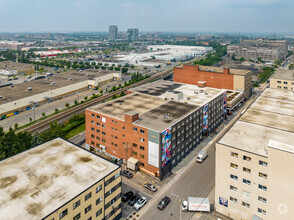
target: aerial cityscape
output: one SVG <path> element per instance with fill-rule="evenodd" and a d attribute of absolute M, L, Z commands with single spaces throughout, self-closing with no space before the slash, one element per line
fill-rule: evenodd
<path fill-rule="evenodd" d="M 0 30 L 0 220 L 182 220 L 294 220 L 294 32 L 291 26 L 294 20 L 294 2 L 287 0 L 250 0 L 245 2 L 240 0 L 184 1 L 121 1 L 115 0 L 105 1 L 91 0 L 37 1 L 29 0 L 24 2 L 1 0 L 0 4 L 2 8 Z"/>

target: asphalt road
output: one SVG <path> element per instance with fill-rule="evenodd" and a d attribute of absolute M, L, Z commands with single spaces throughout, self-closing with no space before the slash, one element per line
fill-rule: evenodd
<path fill-rule="evenodd" d="M 186 200 L 188 196 L 201 197 L 207 197 L 210 192 L 214 187 L 215 175 L 215 152 L 213 148 L 208 151 L 208 156 L 205 161 L 201 164 L 195 163 L 185 171 L 185 172 L 177 181 L 172 184 L 162 196 L 156 199 L 156 202 L 146 210 L 140 219 L 149 220 L 159 219 L 164 220 L 180 219 L 180 200 L 177 196 L 185 200 Z M 165 196 L 171 197 L 171 203 L 162 211 L 157 209 L 156 204 Z M 183 219 L 191 219 L 195 213 L 191 212 L 183 212 Z M 213 203 L 212 199 L 210 202 Z"/>

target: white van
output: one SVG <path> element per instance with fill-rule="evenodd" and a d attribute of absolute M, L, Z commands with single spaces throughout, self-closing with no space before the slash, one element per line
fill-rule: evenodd
<path fill-rule="evenodd" d="M 201 150 L 197 155 L 196 157 L 196 161 L 200 163 L 202 163 L 205 159 L 207 156 L 207 154 L 205 150 Z"/>

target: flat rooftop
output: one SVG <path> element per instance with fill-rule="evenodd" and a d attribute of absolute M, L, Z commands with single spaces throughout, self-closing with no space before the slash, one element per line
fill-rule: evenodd
<path fill-rule="evenodd" d="M 225 135 L 218 143 L 235 148 L 264 156 L 267 156 L 266 149 L 270 142 L 274 142 L 281 148 L 285 147 L 285 150 L 294 145 L 294 94 L 292 91 L 267 88 L 245 113 Z"/>
<path fill-rule="evenodd" d="M 34 65 L 30 64 L 14 62 L 10 61 L 4 61 L 0 62 L 0 69 L 9 70 L 7 71 L 15 70 L 19 70 L 21 72 L 23 70 L 34 69 Z"/>
<path fill-rule="evenodd" d="M 278 79 L 285 80 L 294 81 L 294 71 L 292 70 L 280 68 L 280 70 L 279 68 L 271 78 L 274 79 Z"/>
<path fill-rule="evenodd" d="M 166 103 L 143 114 L 139 117 L 139 121 L 135 122 L 135 124 L 144 127 L 161 132 L 165 130 L 165 129 L 181 120 L 183 118 L 190 113 L 191 113 L 201 106 L 198 106 L 186 103 L 184 104 L 174 101 L 170 101 Z"/>
<path fill-rule="evenodd" d="M 164 99 L 149 95 L 138 93 L 135 93 L 128 95 L 111 101 L 88 108 L 90 110 L 95 111 L 99 113 L 104 114 L 117 119 L 124 120 L 126 112 L 135 111 L 139 113 L 139 116 L 144 113 L 161 105 L 167 102 Z"/>
<path fill-rule="evenodd" d="M 214 72 L 218 73 L 222 73 L 224 72 L 224 68 L 220 67 L 209 66 L 205 66 L 199 65 L 199 70 L 201 71 Z M 251 72 L 251 70 L 239 69 L 228 68 L 230 69 L 229 73 L 235 75 L 241 75 L 243 76 Z M 180 69 L 185 68 L 183 67 L 188 64 L 183 65 L 181 65 L 174 68 L 178 68 Z"/>
<path fill-rule="evenodd" d="M 160 97 L 164 99 L 166 97 L 165 93 L 170 91 L 174 92 L 183 93 L 183 99 L 176 101 L 183 102 L 187 102 L 190 104 L 199 105 L 203 105 L 207 103 L 219 95 L 225 92 L 227 90 L 207 87 L 202 88 L 195 85 L 180 83 L 171 81 L 159 80 L 154 82 L 147 84 L 131 89 L 129 91 L 142 93 Z"/>
<path fill-rule="evenodd" d="M 98 156 L 87 151 L 68 142 L 58 138 L 0 162 L 0 219 L 39 219 L 43 218 L 94 184 L 119 167 Z"/>
<path fill-rule="evenodd" d="M 0 88 L 0 94 L 3 98 L 0 101 L 0 105 L 9 102 L 17 100 L 38 94 L 55 89 L 60 88 L 77 83 L 95 78 L 115 72 L 116 71 L 99 71 L 85 70 L 80 72 L 76 71 L 68 71 L 64 73 L 54 73 L 54 76 L 50 76 L 50 79 L 45 78 L 36 80 L 29 81 L 29 79 L 22 79 L 28 81 L 26 82 L 14 85 L 14 89 L 9 86 Z M 32 87 L 32 91 L 27 91 L 27 87 Z M 36 76 L 32 75 L 32 79 Z M 55 85 L 51 85 L 54 81 Z M 14 81 L 9 81 L 12 83 Z"/>

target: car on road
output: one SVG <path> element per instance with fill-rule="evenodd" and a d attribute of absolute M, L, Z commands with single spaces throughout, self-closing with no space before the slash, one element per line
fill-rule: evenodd
<path fill-rule="evenodd" d="M 134 208 L 137 210 L 141 209 L 147 202 L 147 199 L 144 197 L 142 197 L 134 204 Z"/>
<path fill-rule="evenodd" d="M 157 189 L 154 185 L 147 183 L 145 185 L 144 183 L 144 187 L 154 192 L 158 191 L 157 190 Z"/>
<path fill-rule="evenodd" d="M 166 206 L 170 203 L 171 199 L 168 197 L 166 196 L 162 199 L 161 199 L 157 206 L 158 209 L 163 210 L 164 210 Z"/>
<path fill-rule="evenodd" d="M 133 193 L 134 192 L 130 191 L 126 193 L 122 196 L 122 201 L 125 202 L 129 200 L 133 195 Z"/>
<path fill-rule="evenodd" d="M 138 194 L 133 195 L 129 200 L 128 203 L 131 207 L 132 206 L 142 197 Z"/>
<path fill-rule="evenodd" d="M 130 179 L 134 176 L 133 175 L 130 171 L 126 170 L 122 170 L 122 175 L 128 178 L 129 179 Z"/>

